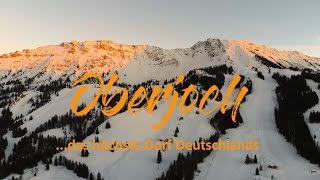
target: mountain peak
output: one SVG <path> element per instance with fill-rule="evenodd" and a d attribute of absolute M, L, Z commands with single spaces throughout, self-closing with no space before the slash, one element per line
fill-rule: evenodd
<path fill-rule="evenodd" d="M 132 45 L 122 44 L 109 40 L 87 41 L 82 42 L 78 41 L 64 42 L 57 45 L 52 45 L 44 46 L 31 50 L 17 51 L 13 53 L 4 54 L 0 56 L 0 70 L 8 70 L 39 69 L 38 71 L 58 73 L 62 73 L 67 71 L 80 72 L 85 72 L 95 70 L 102 72 L 108 72 L 124 66 L 135 59 L 142 59 L 143 63 L 161 66 L 172 65 L 176 66 L 183 63 L 188 63 L 185 59 L 185 55 L 190 56 L 187 58 L 193 58 L 202 59 L 206 57 L 211 60 L 209 62 L 214 64 L 214 59 L 227 63 L 226 59 L 237 60 L 242 59 L 241 62 L 245 66 L 256 60 L 256 56 L 261 57 L 280 67 L 288 68 L 301 69 L 307 68 L 314 69 L 320 67 L 320 58 L 311 57 L 296 51 L 283 51 L 272 48 L 265 45 L 261 45 L 245 40 L 222 40 L 214 38 L 209 39 L 195 43 L 192 47 L 183 49 L 175 49 L 167 50 L 157 47 L 153 47 L 146 45 Z M 205 61 L 198 61 L 196 63 L 204 63 Z"/>
<path fill-rule="evenodd" d="M 74 41 L 67 42 L 63 42 L 58 45 L 52 45 L 42 46 L 32 50 L 28 49 L 23 50 L 21 51 L 17 51 L 0 55 L 0 58 L 13 58 L 23 56 L 31 57 L 38 56 L 43 56 L 55 54 L 66 53 L 66 52 L 72 54 L 80 53 L 85 54 L 89 52 L 90 51 L 102 50 L 109 51 L 133 51 L 138 50 L 145 47 L 145 45 L 133 45 L 121 44 L 114 41 L 108 40 L 86 41 L 82 41 L 84 42 L 74 40 Z"/>
<path fill-rule="evenodd" d="M 119 67 L 125 64 L 136 55 L 142 52 L 147 47 L 144 45 L 129 45 L 121 44 L 108 40 L 100 40 L 98 41 L 86 41 L 82 42 L 78 41 L 64 42 L 58 45 L 52 45 L 44 46 L 31 50 L 17 51 L 13 53 L 4 54 L 0 56 L 1 61 L 0 66 L 1 69 L 15 69 L 32 68 L 42 64 L 43 71 L 53 71 L 60 72 L 74 66 L 76 72 L 80 69 L 87 71 L 94 68 L 103 69 L 107 72 L 110 68 Z"/>

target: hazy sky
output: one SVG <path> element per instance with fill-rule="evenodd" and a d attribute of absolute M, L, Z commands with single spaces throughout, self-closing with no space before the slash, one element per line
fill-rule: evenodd
<path fill-rule="evenodd" d="M 49 44 L 57 44 L 64 41 L 77 40 L 94 40 L 109 39 L 124 43 L 133 43 L 138 44 L 145 43 L 166 48 L 188 47 L 198 41 L 210 37 L 226 39 L 245 39 L 279 48 L 300 50 L 310 55 L 320 56 L 320 0 L 314 0 L 227 0 L 182 0 L 178 1 L 170 0 L 129 0 L 125 1 L 79 0 L 0 0 L 0 53 L 36 47 Z"/>

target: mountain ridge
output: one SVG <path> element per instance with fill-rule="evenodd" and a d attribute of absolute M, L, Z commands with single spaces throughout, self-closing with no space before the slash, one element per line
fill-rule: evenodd
<path fill-rule="evenodd" d="M 260 44 L 249 40 L 235 39 L 227 39 L 211 38 L 207 38 L 207 39 L 203 41 L 199 41 L 195 43 L 189 47 L 185 48 L 163 48 L 159 46 L 150 45 L 146 44 L 139 44 L 121 43 L 117 41 L 107 39 L 105 40 L 91 40 L 79 41 L 77 40 L 61 42 L 60 44 L 53 44 L 40 46 L 36 47 L 36 48 L 19 50 L 6 53 L 0 53 L 0 58 L 5 58 L 16 57 L 25 53 L 28 53 L 35 50 L 43 50 L 48 49 L 48 51 L 50 47 L 55 47 L 60 46 L 65 47 L 69 46 L 70 47 L 80 45 L 80 44 L 85 46 L 92 46 L 96 45 L 99 49 L 99 43 L 102 48 L 107 44 L 124 46 L 141 47 L 146 46 L 153 47 L 157 47 L 163 49 L 169 50 L 182 49 L 187 49 L 192 47 L 199 43 L 209 41 L 215 40 L 219 40 L 225 42 L 230 42 L 234 43 L 241 44 L 250 48 L 250 46 L 257 47 L 265 47 L 263 48 L 274 50 L 279 52 L 280 53 L 287 53 L 298 54 L 302 56 L 304 56 L 316 58 L 320 58 L 318 57 L 313 56 L 305 54 L 297 50 L 281 50 L 277 49 L 265 44 Z M 69 52 L 72 53 L 72 51 Z"/>
<path fill-rule="evenodd" d="M 65 42 L 58 45 L 52 45 L 44 46 L 31 50 L 27 50 L 6 54 L 0 56 L 0 70 L 3 76 L 8 76 L 11 78 L 21 72 L 22 76 L 29 78 L 42 73 L 48 74 L 48 76 L 42 78 L 43 82 L 57 76 L 71 76 L 73 80 L 85 72 L 94 71 L 102 73 L 108 73 L 114 71 L 119 71 L 124 82 L 141 82 L 153 79 L 162 80 L 168 78 L 172 78 L 180 74 L 185 74 L 194 69 L 225 64 L 230 65 L 239 70 L 249 68 L 254 68 L 261 69 L 261 66 L 284 69 L 299 70 L 309 69 L 316 71 L 320 71 L 320 58 L 312 57 L 296 51 L 283 51 L 272 48 L 265 45 L 261 45 L 245 40 L 223 40 L 210 38 L 203 41 L 200 41 L 188 48 L 164 49 L 156 46 L 142 45 L 127 45 L 108 40 L 92 41 L 86 41 L 82 42 L 78 41 Z"/>

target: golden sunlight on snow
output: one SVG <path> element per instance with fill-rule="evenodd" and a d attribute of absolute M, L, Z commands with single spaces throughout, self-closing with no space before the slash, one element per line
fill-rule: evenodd
<path fill-rule="evenodd" d="M 76 71 L 85 71 L 96 70 L 106 72 L 110 70 L 127 64 L 136 56 L 143 52 L 146 47 L 145 45 L 125 45 L 110 41 L 87 41 L 83 42 L 74 41 L 70 42 L 65 42 L 58 45 L 43 46 L 33 50 L 25 50 L 17 52 L 0 55 L 0 69 L 5 70 L 18 70 L 26 68 L 31 69 L 39 65 L 44 71 L 60 73 L 70 68 Z"/>

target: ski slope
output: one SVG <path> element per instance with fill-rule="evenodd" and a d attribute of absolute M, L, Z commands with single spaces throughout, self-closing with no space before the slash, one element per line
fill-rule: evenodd
<path fill-rule="evenodd" d="M 279 134 L 275 124 L 274 115 L 274 109 L 276 106 L 276 99 L 274 91 L 277 85 L 275 81 L 268 75 L 264 81 L 258 78 L 253 78 L 253 93 L 249 95 L 247 100 L 242 106 L 240 110 L 245 122 L 239 127 L 235 129 L 231 129 L 227 131 L 227 135 L 223 136 L 222 139 L 230 139 L 238 141 L 245 141 L 251 139 L 259 142 L 260 148 L 257 152 L 223 151 L 216 151 L 211 154 L 200 168 L 201 172 L 196 179 L 207 180 L 214 178 L 219 179 L 228 179 L 232 180 L 241 179 L 270 179 L 272 174 L 277 179 L 285 180 L 302 179 L 314 180 L 319 179 L 320 175 L 319 168 L 315 165 L 313 165 L 304 159 L 298 156 L 294 147 L 285 140 L 283 136 Z M 245 164 L 244 162 L 247 153 L 252 158 L 256 153 L 258 160 L 258 164 Z M 263 168 L 259 176 L 255 176 L 255 169 L 261 164 Z M 278 169 L 271 169 L 267 167 L 269 165 L 274 165 L 278 166 Z M 311 173 L 312 170 L 318 171 L 314 173 Z"/>

